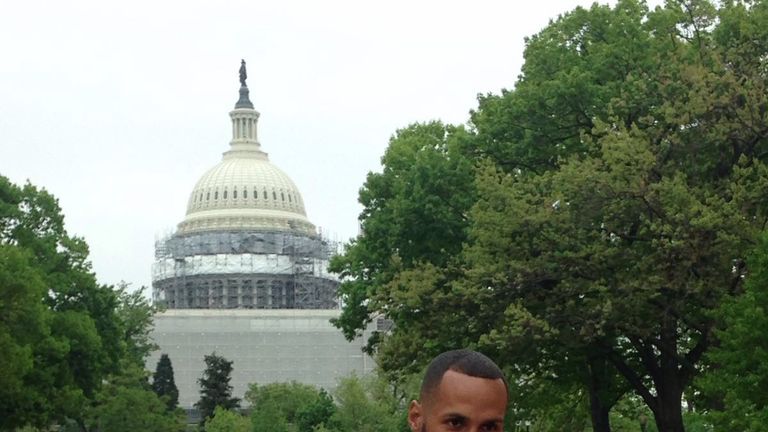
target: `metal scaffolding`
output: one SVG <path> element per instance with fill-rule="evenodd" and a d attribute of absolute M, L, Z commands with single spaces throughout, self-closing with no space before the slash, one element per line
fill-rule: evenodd
<path fill-rule="evenodd" d="M 169 236 L 156 242 L 155 250 L 156 260 L 153 266 L 153 295 L 155 302 L 171 309 L 201 308 L 206 309 L 233 308 L 258 309 L 338 309 L 337 289 L 338 279 L 327 272 L 328 260 L 337 250 L 337 244 L 321 237 L 288 232 L 231 231 Z"/>

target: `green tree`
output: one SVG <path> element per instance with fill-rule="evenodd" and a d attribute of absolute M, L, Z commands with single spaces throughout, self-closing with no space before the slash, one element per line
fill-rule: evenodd
<path fill-rule="evenodd" d="M 296 414 L 296 424 L 299 432 L 311 432 L 321 425 L 326 424 L 335 412 L 336 408 L 332 398 L 324 389 L 320 389 L 318 396 L 313 402 L 299 409 Z"/>
<path fill-rule="evenodd" d="M 168 410 L 166 402 L 157 396 L 149 387 L 146 374 L 142 369 L 132 366 L 118 376 L 110 377 L 98 392 L 95 398 L 95 406 L 88 411 L 88 423 L 89 430 L 99 431 L 122 432 L 147 431 L 162 432 L 183 431 L 185 427 L 184 421 L 186 416 L 182 411 Z"/>
<path fill-rule="evenodd" d="M 174 373 L 171 361 L 167 354 L 161 354 L 157 364 L 156 369 L 153 375 L 152 385 L 152 389 L 157 395 L 165 400 L 169 411 L 175 409 L 178 405 L 178 390 L 175 384 Z"/>
<path fill-rule="evenodd" d="M 205 423 L 205 432 L 252 432 L 251 423 L 247 418 L 236 412 L 219 407 L 215 409 L 213 416 L 208 419 Z"/>
<path fill-rule="evenodd" d="M 27 424 L 43 427 L 73 419 L 81 429 L 86 429 L 82 406 L 90 405 L 106 377 L 119 371 L 121 363 L 135 339 L 125 334 L 125 322 L 118 316 L 121 306 L 121 291 L 97 283 L 88 260 L 88 247 L 82 239 L 68 235 L 64 227 L 64 219 L 55 197 L 29 184 L 19 187 L 0 175 L 0 242 L 3 265 L 0 276 L 4 290 L 12 290 L 11 301 L 1 307 L 11 316 L 18 315 L 16 322 L 25 328 L 14 330 L 15 335 L 8 337 L 5 333 L 9 328 L 8 322 L 0 326 L 0 337 L 10 358 L 5 370 L 13 371 L 13 380 L 8 380 L 8 392 L 15 391 L 14 397 L 0 399 L 1 425 L 6 428 L 20 427 Z M 18 393 L 18 382 L 23 382 L 23 391 Z M 18 314 L 27 307 L 24 317 Z"/>
<path fill-rule="evenodd" d="M 722 327 L 717 333 L 720 344 L 708 354 L 709 359 L 716 366 L 701 378 L 701 384 L 706 394 L 721 401 L 722 405 L 711 412 L 709 416 L 718 430 L 736 430 L 748 432 L 763 430 L 768 422 L 768 396 L 765 390 L 768 386 L 768 317 L 765 312 L 768 307 L 768 234 L 763 234 L 758 245 L 750 257 L 749 266 L 751 270 L 746 279 L 744 294 L 729 299 L 719 312 L 722 320 Z"/>
<path fill-rule="evenodd" d="M 371 314 L 384 306 L 377 296 L 379 290 L 388 283 L 401 267 L 407 268 L 424 261 L 442 265 L 454 254 L 458 253 L 466 236 L 468 211 L 475 199 L 473 183 L 473 162 L 466 156 L 470 135 L 462 128 L 432 122 L 423 124 L 414 124 L 395 133 L 382 160 L 384 171 L 380 173 L 369 173 L 358 200 L 364 207 L 360 220 L 363 234 L 347 245 L 345 254 L 335 257 L 331 264 L 331 270 L 340 274 L 345 278 L 339 290 L 345 301 L 345 306 L 339 319 L 334 322 L 351 339 L 371 320 Z M 373 339 L 370 348 L 376 345 Z"/>
<path fill-rule="evenodd" d="M 466 285 L 468 296 L 485 295 L 489 306 L 507 298 L 507 307 L 493 311 L 504 319 L 484 340 L 506 350 L 519 351 L 523 341 L 582 360 L 601 373 L 615 370 L 652 410 L 659 430 L 683 431 L 681 400 L 712 341 L 711 311 L 740 285 L 744 254 L 762 223 L 764 200 L 752 195 L 766 180 L 764 156 L 766 117 L 747 114 L 766 102 L 757 69 L 747 79 L 721 71 L 726 52 L 704 28 L 715 20 L 710 4 L 702 2 L 688 5 L 694 21 L 680 14 L 676 5 L 648 14 L 647 24 L 659 35 L 664 20 L 674 19 L 675 30 L 687 25 L 693 35 L 693 42 L 672 35 L 676 45 L 668 47 L 679 59 L 659 64 L 656 88 L 665 103 L 651 113 L 652 125 L 633 123 L 629 128 L 614 119 L 594 120 L 593 137 L 582 135 L 585 152 L 561 160 L 557 168 L 538 174 L 511 173 L 492 167 L 478 178 L 480 198 L 474 210 L 472 245 L 466 250 L 469 269 Z M 749 97 L 747 106 L 725 102 Z M 745 132 L 743 121 L 755 129 Z M 665 83 L 663 76 L 675 77 Z M 566 365 L 555 363 L 559 371 Z"/>
<path fill-rule="evenodd" d="M 398 203 L 387 188 L 364 187 L 361 192 L 363 233 L 337 262 L 349 265 L 336 267 L 346 277 L 345 312 L 363 319 L 340 321 L 348 337 L 376 312 L 396 322 L 392 334 L 371 339 L 388 371 L 414 370 L 438 350 L 459 346 L 479 347 L 493 356 L 521 386 L 519 395 L 558 378 L 565 387 L 587 395 L 594 430 L 609 431 L 610 409 L 631 390 L 650 408 L 659 431 L 683 431 L 682 398 L 704 365 L 703 355 L 714 342 L 712 313 L 724 297 L 740 293 L 746 255 L 768 214 L 763 192 L 767 181 L 768 125 L 764 59 L 767 53 L 765 2 L 724 2 L 718 7 L 707 1 L 669 2 L 652 12 L 640 1 L 624 0 L 612 7 L 599 5 L 565 14 L 527 42 L 525 68 L 514 89 L 483 97 L 471 118 L 478 134 L 468 141 L 475 156 L 484 157 L 475 171 L 474 205 L 467 215 L 462 250 L 435 261 L 426 254 L 405 259 L 399 252 L 435 233 L 419 232 L 409 239 L 390 235 L 420 224 L 398 214 L 379 219 L 381 203 Z M 417 181 L 403 173 L 403 191 Z M 369 221 L 387 225 L 386 229 L 365 229 Z M 419 206 L 425 199 L 415 194 L 411 206 Z M 512 402 L 524 406 L 529 402 L 516 395 Z M 385 158 L 383 177 L 393 172 Z"/>
<path fill-rule="evenodd" d="M 341 432 L 399 432 L 405 424 L 405 407 L 401 405 L 386 392 L 387 384 L 372 376 L 361 378 L 354 375 L 341 379 L 335 393 L 335 397 L 337 401 L 337 409 L 327 425 L 330 430 Z"/>
<path fill-rule="evenodd" d="M 216 407 L 219 406 L 227 410 L 231 410 L 239 407 L 239 398 L 232 397 L 232 387 L 230 383 L 233 362 L 226 360 L 224 357 L 218 356 L 215 352 L 204 357 L 206 367 L 201 378 L 197 380 L 201 388 L 200 392 L 201 398 L 194 406 L 200 411 L 201 419 L 201 426 L 207 419 L 212 416 Z"/>
<path fill-rule="evenodd" d="M 27 388 L 28 378 L 35 364 L 34 354 L 36 350 L 50 340 L 50 313 L 44 307 L 41 301 L 45 291 L 45 286 L 41 277 L 31 264 L 29 254 L 17 246 L 0 244 L 0 318 L 0 362 L 3 366 L 0 376 L 0 430 L 7 430 L 30 420 L 35 414 L 30 406 L 23 406 L 35 399 L 35 392 Z"/>
<path fill-rule="evenodd" d="M 125 345 L 125 350 L 123 358 L 133 364 L 144 365 L 146 359 L 152 351 L 156 350 L 157 346 L 152 340 L 150 334 L 153 328 L 153 316 L 157 312 L 157 308 L 150 304 L 146 291 L 146 286 L 135 290 L 130 290 L 130 285 L 122 281 L 115 290 L 118 296 L 118 303 L 116 314 L 120 324 L 121 338 Z"/>
<path fill-rule="evenodd" d="M 333 401 L 324 390 L 320 390 L 310 385 L 293 382 L 286 383 L 274 383 L 263 385 L 251 384 L 244 398 L 252 405 L 252 420 L 256 431 L 276 431 L 280 430 L 306 432 L 311 432 L 316 425 L 326 422 L 334 412 Z"/>
<path fill-rule="evenodd" d="M 251 412 L 251 422 L 254 432 L 296 432 L 296 426 L 289 424 L 285 417 L 285 415 L 280 409 L 274 401 L 267 401 Z"/>

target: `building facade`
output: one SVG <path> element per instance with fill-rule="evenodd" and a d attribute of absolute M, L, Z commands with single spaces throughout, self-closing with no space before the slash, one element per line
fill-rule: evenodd
<path fill-rule="evenodd" d="M 331 390 L 335 388 L 339 378 L 355 373 L 360 376 L 373 370 L 373 361 L 362 352 L 363 339 L 350 343 L 328 320 L 339 315 L 337 310 L 305 309 L 259 310 L 253 309 L 173 309 L 156 316 L 153 339 L 160 348 L 147 361 L 148 368 L 153 371 L 161 353 L 168 354 L 173 364 L 175 381 L 179 391 L 179 405 L 190 410 L 199 399 L 199 386 L 197 382 L 205 366 L 203 356 L 213 352 L 233 362 L 232 383 L 234 395 L 242 399 L 249 384 L 296 381 Z"/>
<path fill-rule="evenodd" d="M 340 313 L 337 293 L 338 279 L 327 271 L 329 259 L 336 250 L 336 245 L 322 237 L 307 217 L 302 196 L 293 181 L 281 170 L 270 162 L 258 139 L 257 127 L 260 114 L 253 107 L 245 81 L 245 66 L 243 62 L 239 98 L 231 112 L 232 138 L 221 162 L 202 175 L 189 196 L 186 215 L 173 234 L 156 242 L 152 273 L 153 301 L 167 310 L 155 316 L 154 341 L 160 348 L 147 361 L 148 369 L 153 370 L 161 353 L 168 354 L 172 362 L 181 406 L 188 409 L 199 399 L 198 380 L 204 368 L 203 356 L 214 352 L 234 362 L 232 380 L 235 396 L 242 398 L 248 385 L 293 380 L 332 389 L 339 378 L 353 373 L 364 374 L 372 370 L 372 361 L 361 352 L 367 334 L 350 344 L 329 321 Z"/>

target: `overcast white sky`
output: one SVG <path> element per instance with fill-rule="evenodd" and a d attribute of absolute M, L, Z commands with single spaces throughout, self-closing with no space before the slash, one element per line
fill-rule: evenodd
<path fill-rule="evenodd" d="M 18 184 L 28 180 L 49 190 L 59 198 L 69 232 L 84 237 L 91 247 L 91 260 L 101 283 L 131 282 L 136 287 L 149 284 L 155 237 L 171 232 L 184 216 L 188 196 L 198 178 L 221 159 L 228 146 L 231 129 L 228 114 L 237 99 L 239 60 L 247 59 L 251 99 L 260 113 L 259 140 L 273 162 L 291 176 L 303 195 L 309 218 L 331 236 L 343 241 L 357 234 L 357 193 L 368 172 L 381 169 L 379 161 L 393 132 L 411 123 L 439 119 L 451 123 L 465 123 L 479 93 L 495 92 L 513 85 L 522 64 L 523 38 L 539 31 L 558 14 L 592 2 L 586 0 L 492 1 L 269 1 L 33 1 L 8 1 L 1 7 L 0 24 L 0 173 Z"/>

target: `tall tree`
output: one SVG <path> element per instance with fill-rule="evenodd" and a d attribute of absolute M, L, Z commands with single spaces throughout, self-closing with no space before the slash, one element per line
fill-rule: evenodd
<path fill-rule="evenodd" d="M 0 175 L 0 242 L 4 263 L 0 276 L 6 289 L 12 290 L 9 316 L 17 314 L 26 307 L 28 311 L 15 322 L 26 326 L 11 337 L 12 343 L 2 336 L 4 326 L 0 325 L 0 335 L 14 359 L 9 367 L 19 373 L 14 380 L 23 382 L 24 391 L 9 399 L 0 398 L 0 411 L 7 414 L 0 421 L 7 427 L 17 427 L 27 424 L 43 427 L 70 418 L 75 420 L 81 428 L 85 428 L 82 408 L 93 400 L 105 377 L 119 370 L 127 347 L 121 319 L 116 315 L 120 305 L 119 294 L 112 287 L 99 285 L 88 261 L 88 246 L 82 239 L 68 235 L 64 225 L 64 217 L 56 199 L 45 191 L 29 184 L 19 187 Z M 11 384 L 8 389 L 19 388 Z"/>
<path fill-rule="evenodd" d="M 159 359 L 153 376 L 152 385 L 152 389 L 157 395 L 165 400 L 169 411 L 174 410 L 178 405 L 178 390 L 175 384 L 174 372 L 171 361 L 168 355 L 163 353 Z"/>
<path fill-rule="evenodd" d="M 765 152 L 768 148 L 764 73 L 758 67 L 737 72 L 728 66 L 734 34 L 724 37 L 716 26 L 718 15 L 729 16 L 733 3 L 718 11 L 706 1 L 666 5 L 636 22 L 656 52 L 656 74 L 646 76 L 662 101 L 642 118 L 628 124 L 617 116 L 592 120 L 594 127 L 580 138 L 584 151 L 560 159 L 556 168 L 539 173 L 511 172 L 493 166 L 478 178 L 480 200 L 474 209 L 471 245 L 466 251 L 469 271 L 465 286 L 469 297 L 484 295 L 489 306 L 506 299 L 506 308 L 494 310 L 504 318 L 487 338 L 503 349 L 519 351 L 519 334 L 529 332 L 543 342 L 527 341 L 539 346 L 539 359 L 553 353 L 579 359 L 599 373 L 617 374 L 650 408 L 660 431 L 683 431 L 681 400 L 713 339 L 711 313 L 723 297 L 739 291 L 745 254 L 765 220 L 766 200 L 753 194 L 766 182 Z M 633 2 L 619 2 L 617 11 Z M 608 102 L 609 109 L 625 100 Z"/>
<path fill-rule="evenodd" d="M 414 124 L 395 133 L 382 160 L 383 173 L 369 173 L 358 199 L 365 209 L 360 216 L 362 235 L 348 244 L 344 254 L 333 258 L 330 269 L 344 276 L 340 289 L 345 305 L 336 324 L 351 339 L 370 322 L 373 313 L 386 307 L 386 295 L 378 296 L 401 268 L 410 268 L 424 261 L 441 266 L 459 252 L 467 234 L 467 213 L 475 199 L 473 182 L 474 170 L 472 159 L 468 158 L 470 134 L 462 128 L 431 122 L 423 124 Z M 375 347 L 377 338 L 370 340 L 370 349 Z"/>
<path fill-rule="evenodd" d="M 215 352 L 204 357 L 206 367 L 201 378 L 197 380 L 201 388 L 200 392 L 201 396 L 199 401 L 194 405 L 200 412 L 202 426 L 208 418 L 212 416 L 216 407 L 219 406 L 227 410 L 231 410 L 239 407 L 239 398 L 232 397 L 232 387 L 230 383 L 233 362 L 226 360 L 224 357 L 218 356 Z"/>
<path fill-rule="evenodd" d="M 0 430 L 7 430 L 31 420 L 36 415 L 30 403 L 36 398 L 36 391 L 29 387 L 29 377 L 36 363 L 34 356 L 39 347 L 50 340 L 50 312 L 45 309 L 41 301 L 44 295 L 45 287 L 42 278 L 31 264 L 29 254 L 17 246 L 0 244 L 0 318 L 0 362 L 3 366 L 3 370 L 0 374 Z"/>
<path fill-rule="evenodd" d="M 703 376 L 700 382 L 703 391 L 709 397 L 723 402 L 710 412 L 710 417 L 718 430 L 737 430 L 747 432 L 756 432 L 764 429 L 768 421 L 768 395 L 765 390 L 768 386 L 768 316 L 765 311 L 768 307 L 768 234 L 764 233 L 749 260 L 749 266 L 751 270 L 746 279 L 744 294 L 730 298 L 723 305 L 718 314 L 722 320 L 717 335 L 720 342 L 708 355 L 714 367 Z"/>
<path fill-rule="evenodd" d="M 523 385 L 557 377 L 580 385 L 588 392 L 594 430 L 609 431 L 608 412 L 627 390 L 635 392 L 653 413 L 659 431 L 683 431 L 681 402 L 714 339 L 712 313 L 724 297 L 740 293 L 746 254 L 766 220 L 768 205 L 762 192 L 768 182 L 768 105 L 764 60 L 767 54 L 765 2 L 723 2 L 719 7 L 702 0 L 670 2 L 652 12 L 640 1 L 622 0 L 613 7 L 599 5 L 565 14 L 527 42 L 525 67 L 515 89 L 483 97 L 472 119 L 478 135 L 469 141 L 475 155 L 487 158 L 476 172 L 473 210 L 461 214 L 468 216 L 461 254 L 448 253 L 443 261 L 431 261 L 426 254 L 407 261 L 398 255 L 423 237 L 399 238 L 380 233 L 401 232 L 414 223 L 399 215 L 378 219 L 381 203 L 397 203 L 390 194 L 366 187 L 362 221 L 388 224 L 387 230 L 365 230 L 344 256 L 360 270 L 341 274 L 352 277 L 345 314 L 381 313 L 393 319 L 396 325 L 390 336 L 373 338 L 385 368 L 399 370 L 417 367 L 429 352 L 454 344 L 478 346 L 491 353 Z M 362 329 L 359 319 L 346 328 Z M 402 174 L 403 188 L 413 179 Z M 370 251 L 356 244 L 372 244 Z"/>
<path fill-rule="evenodd" d="M 146 291 L 146 287 L 130 290 L 130 284 L 122 282 L 114 289 L 118 297 L 118 303 L 116 314 L 120 324 L 121 338 L 126 346 L 122 357 L 130 363 L 143 366 L 147 357 L 157 348 L 150 335 L 153 328 L 153 317 L 158 309 L 150 303 Z"/>

